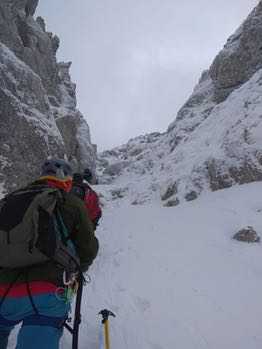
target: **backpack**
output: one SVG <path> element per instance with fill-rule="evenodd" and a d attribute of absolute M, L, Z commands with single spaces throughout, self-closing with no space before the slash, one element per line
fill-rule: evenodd
<path fill-rule="evenodd" d="M 98 222 L 102 215 L 102 212 L 99 203 L 99 199 L 97 194 L 96 193 L 88 184 L 84 183 L 73 183 L 72 190 L 71 188 L 71 193 L 75 195 L 84 201 L 86 207 L 90 218 L 96 227 L 98 224 Z"/>
<path fill-rule="evenodd" d="M 63 222 L 59 209 L 59 205 L 63 202 L 65 193 L 60 190 L 55 188 L 51 188 L 46 185 L 36 185 L 36 184 L 16 191 L 8 195 L 0 201 L 0 267 L 9 269 L 16 268 L 22 268 L 46 262 L 52 260 L 60 265 L 67 271 L 71 273 L 79 270 L 80 266 L 79 260 L 76 254 L 73 244 L 69 239 L 69 235 Z"/>

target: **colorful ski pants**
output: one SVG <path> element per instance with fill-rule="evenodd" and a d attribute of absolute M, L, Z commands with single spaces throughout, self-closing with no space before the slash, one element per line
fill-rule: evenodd
<path fill-rule="evenodd" d="M 2 304 L 0 310 L 0 349 L 6 349 L 8 344 L 8 337 L 14 326 L 21 323 L 22 324 L 17 339 L 17 344 L 16 349 L 59 349 L 59 342 L 63 332 L 63 325 L 69 311 L 70 304 L 64 300 L 57 297 L 55 291 L 46 290 L 45 293 L 38 292 L 37 294 L 32 294 L 32 301 L 27 294 L 17 296 L 8 295 Z M 0 303 L 2 298 L 0 296 Z"/>

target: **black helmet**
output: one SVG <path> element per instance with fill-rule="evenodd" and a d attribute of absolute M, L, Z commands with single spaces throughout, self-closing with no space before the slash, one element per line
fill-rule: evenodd
<path fill-rule="evenodd" d="M 67 161 L 61 159 L 57 159 L 53 158 L 55 159 L 46 160 L 42 166 L 42 176 L 47 176 L 49 175 L 54 176 L 60 179 L 65 179 L 69 177 L 72 177 L 72 169 L 70 165 Z"/>
<path fill-rule="evenodd" d="M 87 168 L 85 170 L 84 168 L 83 177 L 84 179 L 89 182 L 91 181 L 93 176 L 91 170 Z"/>
<path fill-rule="evenodd" d="M 79 183 L 80 185 L 83 181 L 83 175 L 80 173 L 74 173 L 73 176 L 73 182 L 75 183 Z"/>

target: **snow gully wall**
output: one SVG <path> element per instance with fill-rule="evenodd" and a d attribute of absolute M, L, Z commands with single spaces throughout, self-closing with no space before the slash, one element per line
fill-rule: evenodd
<path fill-rule="evenodd" d="M 188 100 L 178 113 L 174 121 L 168 128 L 167 132 L 163 134 L 141 136 L 128 142 L 125 146 L 119 147 L 110 152 L 101 153 L 99 164 L 103 180 L 107 182 L 112 181 L 122 187 L 122 193 L 132 193 L 132 202 L 137 203 L 149 200 L 155 197 L 161 198 L 165 206 L 174 206 L 181 202 L 195 199 L 204 191 L 223 189 L 233 185 L 262 180 L 262 30 L 262 0 L 251 13 L 235 34 L 230 37 L 223 49 L 217 56 L 209 69 L 203 73 L 198 84 Z"/>
<path fill-rule="evenodd" d="M 169 179 L 177 184 L 178 191 L 183 194 L 178 196 L 179 201 L 189 197 L 196 197 L 205 189 L 217 190 L 232 186 L 236 183 L 240 184 L 262 180 L 262 144 L 260 135 L 262 131 L 262 101 L 261 97 L 262 61 L 262 1 L 258 5 L 237 30 L 227 41 L 224 47 L 215 58 L 209 70 L 203 73 L 201 78 L 192 95 L 179 112 L 175 121 L 169 126 L 167 139 L 169 143 L 171 152 L 168 159 L 173 159 L 175 165 L 175 173 L 176 181 Z M 183 181 L 179 170 L 181 166 L 184 168 Z M 179 157 L 184 159 L 179 161 Z"/>
<path fill-rule="evenodd" d="M 39 175 L 39 168 L 44 159 L 51 156 L 65 157 L 72 162 L 76 170 L 88 166 L 95 170 L 96 148 L 91 142 L 89 128 L 82 115 L 76 108 L 75 86 L 71 81 L 69 73 L 70 63 L 57 63 L 56 54 L 59 44 L 59 38 L 46 30 L 45 21 L 40 17 L 34 19 L 34 14 L 38 4 L 38 0 L 1 0 L 0 5 L 0 181 L 3 185 L 5 190 L 9 191 Z"/>

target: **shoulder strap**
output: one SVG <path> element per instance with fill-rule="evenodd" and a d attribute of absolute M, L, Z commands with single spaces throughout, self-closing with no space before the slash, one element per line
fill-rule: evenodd
<path fill-rule="evenodd" d="M 65 224 L 63 220 L 63 219 L 60 208 L 59 207 L 61 203 L 62 202 L 58 202 L 55 209 L 55 216 L 58 230 L 61 235 L 61 239 L 64 245 L 68 247 L 68 243 L 69 239 L 72 245 L 73 243 L 73 247 L 74 245 L 72 238 L 72 234 L 70 233 L 69 233 L 68 229 Z M 62 193 L 63 200 L 65 200 L 65 197 L 66 193 Z M 72 246 L 71 247 L 72 249 Z M 75 250 L 75 247 L 74 248 Z"/>
<path fill-rule="evenodd" d="M 68 240 L 70 239 L 67 228 L 66 227 L 62 219 L 62 217 L 59 209 L 56 207 L 55 213 L 57 225 L 58 225 L 58 230 L 61 235 L 61 239 L 64 245 L 67 245 Z"/>

